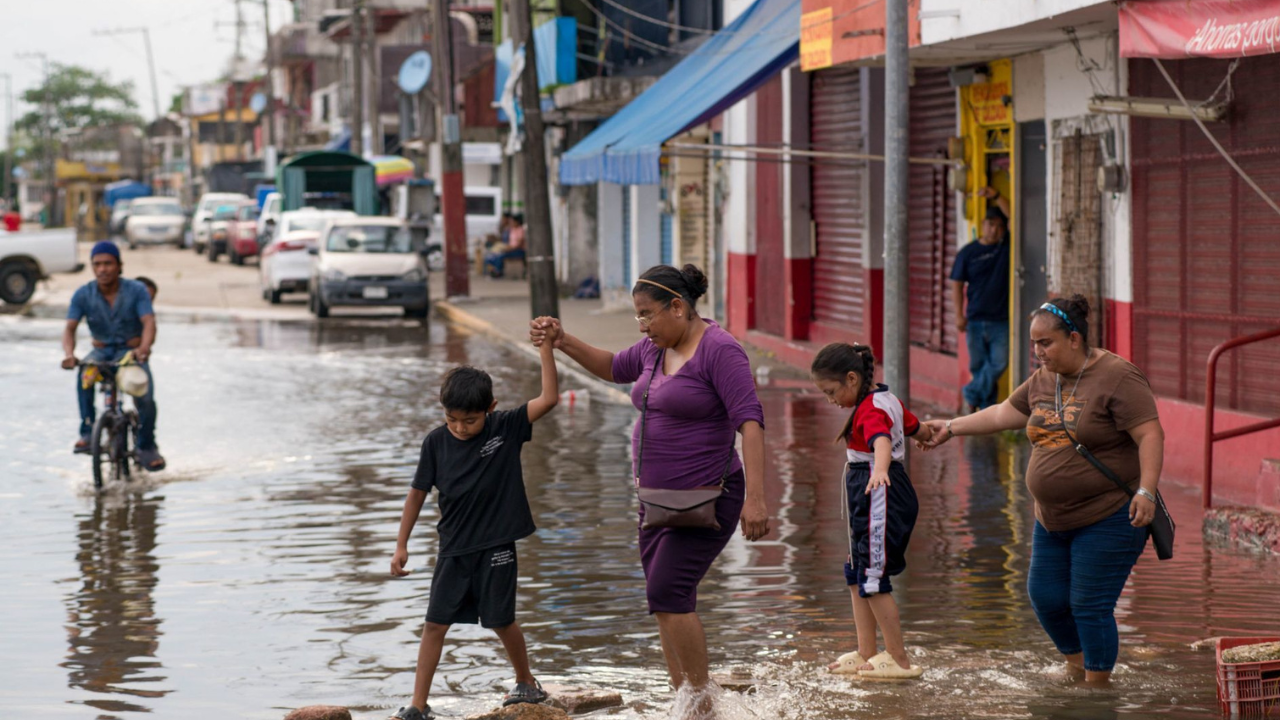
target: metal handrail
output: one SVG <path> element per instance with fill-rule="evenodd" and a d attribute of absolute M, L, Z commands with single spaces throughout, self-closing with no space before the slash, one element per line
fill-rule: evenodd
<path fill-rule="evenodd" d="M 1213 470 L 1213 443 L 1220 441 L 1270 429 L 1280 427 L 1280 418 L 1256 423 L 1220 432 L 1214 432 L 1214 417 L 1216 402 L 1216 368 L 1221 355 L 1228 350 L 1265 340 L 1280 337 L 1280 326 L 1271 330 L 1236 338 L 1218 345 L 1211 352 L 1208 359 L 1206 373 L 1205 418 L 1204 484 L 1202 492 L 1202 505 L 1205 510 L 1212 508 Z"/>

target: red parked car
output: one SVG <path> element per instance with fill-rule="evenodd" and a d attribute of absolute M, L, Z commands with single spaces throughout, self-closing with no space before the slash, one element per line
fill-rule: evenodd
<path fill-rule="evenodd" d="M 248 203 L 237 207 L 234 219 L 228 222 L 227 233 L 227 244 L 229 260 L 232 264 L 243 265 L 246 257 L 252 257 L 258 255 L 259 249 L 257 238 L 257 218 L 260 211 L 255 203 Z"/>

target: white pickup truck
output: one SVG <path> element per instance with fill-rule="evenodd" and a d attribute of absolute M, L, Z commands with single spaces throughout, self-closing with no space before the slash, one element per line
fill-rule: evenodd
<path fill-rule="evenodd" d="M 0 300 L 10 304 L 22 304 L 27 302 L 34 293 L 38 281 L 54 273 L 68 273 L 81 271 L 84 266 L 78 259 L 75 228 L 11 232 L 0 231 Z"/>

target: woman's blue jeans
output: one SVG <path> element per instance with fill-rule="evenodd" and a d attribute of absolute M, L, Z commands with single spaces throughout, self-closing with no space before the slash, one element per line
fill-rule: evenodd
<path fill-rule="evenodd" d="M 1085 670 L 1111 672 L 1118 656 L 1119 642 L 1114 610 L 1132 568 L 1146 544 L 1149 528 L 1130 525 L 1128 503 L 1114 514 L 1089 526 L 1065 532 L 1049 532 L 1037 521 L 1034 528 L 1028 590 L 1033 608 L 1041 624 L 1060 652 L 1069 655 L 1083 652 Z"/>

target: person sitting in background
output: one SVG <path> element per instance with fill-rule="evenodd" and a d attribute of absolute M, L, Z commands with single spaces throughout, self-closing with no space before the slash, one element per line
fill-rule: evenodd
<path fill-rule="evenodd" d="M 499 278 L 503 276 L 505 261 L 511 259 L 525 259 L 525 228 L 523 224 L 523 215 L 514 213 L 510 218 L 506 235 L 506 250 L 496 250 L 488 254 L 485 261 L 486 268 L 490 277 Z"/>

